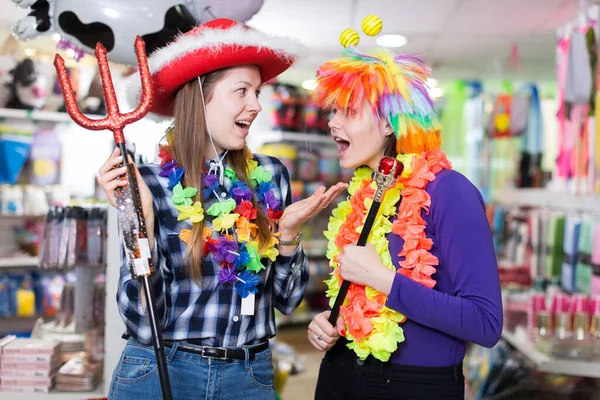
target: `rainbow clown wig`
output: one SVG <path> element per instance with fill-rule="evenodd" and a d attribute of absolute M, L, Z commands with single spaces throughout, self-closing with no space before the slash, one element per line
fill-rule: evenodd
<path fill-rule="evenodd" d="M 355 110 L 361 113 L 365 99 L 370 106 L 373 114 L 378 122 L 382 118 L 389 122 L 397 139 L 395 148 L 399 154 L 418 153 L 441 148 L 441 125 L 435 113 L 433 102 L 427 91 L 426 80 L 429 73 L 422 60 L 412 55 L 396 55 L 387 49 L 379 48 L 371 54 L 366 54 L 353 47 L 343 49 L 341 58 L 327 62 L 317 70 L 317 86 L 315 90 L 315 101 L 321 107 L 327 109 L 335 107 L 341 110 Z"/>

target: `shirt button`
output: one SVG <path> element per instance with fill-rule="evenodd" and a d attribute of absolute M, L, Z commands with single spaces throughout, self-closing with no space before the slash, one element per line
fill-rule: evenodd
<path fill-rule="evenodd" d="M 233 319 L 234 322 L 236 322 L 240 319 L 239 318 L 238 316 L 234 316 Z"/>
<path fill-rule="evenodd" d="M 221 197 L 225 198 L 226 196 L 227 198 L 227 193 L 226 192 L 222 192 L 221 195 Z"/>
<path fill-rule="evenodd" d="M 363 366 L 364 364 L 364 360 L 360 359 L 357 360 L 357 365 L 359 366 Z"/>

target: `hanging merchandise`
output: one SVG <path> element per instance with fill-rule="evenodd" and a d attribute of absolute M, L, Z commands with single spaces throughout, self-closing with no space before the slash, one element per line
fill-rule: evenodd
<path fill-rule="evenodd" d="M 463 81 L 454 81 L 444 86 L 445 105 L 441 114 L 440 121 L 442 125 L 442 130 L 443 140 L 441 149 L 446 153 L 448 158 L 453 160 L 453 168 L 461 172 L 464 168 L 465 164 L 466 143 L 465 136 L 466 126 L 464 116 L 465 107 L 467 100 L 467 90 Z"/>
<path fill-rule="evenodd" d="M 53 207 L 48 211 L 40 252 L 40 266 L 45 269 L 62 268 L 71 268 L 77 266 L 93 266 L 104 265 L 105 261 L 106 235 L 106 208 L 58 207 Z"/>
<path fill-rule="evenodd" d="M 575 193 L 589 193 L 594 191 L 598 177 L 596 173 L 597 159 L 600 153 L 596 155 L 598 131 L 596 121 L 598 112 L 596 99 L 597 93 L 596 80 L 598 60 L 594 27 L 585 16 L 587 12 L 582 4 L 581 20 L 569 24 L 559 32 L 557 50 L 558 62 L 557 77 L 559 89 L 558 96 L 559 110 L 558 114 L 559 126 L 559 148 L 556 166 L 556 177 L 562 183 L 568 183 L 568 191 Z"/>
<path fill-rule="evenodd" d="M 527 89 L 529 100 L 529 106 L 527 109 L 527 121 L 525 130 L 523 135 L 521 157 L 519 165 L 519 173 L 516 184 L 517 187 L 542 187 L 541 171 L 543 148 L 543 122 L 541 110 L 540 98 L 538 88 L 533 84 L 529 84 Z"/>
<path fill-rule="evenodd" d="M 481 160 L 482 148 L 482 141 L 484 137 L 483 119 L 484 117 L 484 104 L 482 96 L 482 84 L 479 82 L 469 82 L 467 89 L 469 93 L 469 97 L 464 106 L 464 114 L 466 134 L 466 158 L 465 175 L 477 188 L 482 188 L 484 183 L 482 173 L 482 166 L 485 163 Z"/>
<path fill-rule="evenodd" d="M 576 287 L 575 281 L 576 279 L 576 270 L 578 254 L 577 251 L 579 244 L 581 221 L 579 215 L 570 215 L 566 217 L 565 222 L 563 245 L 563 260 L 561 270 L 561 279 L 562 287 L 569 293 L 574 292 Z"/>
<path fill-rule="evenodd" d="M 593 272 L 592 267 L 591 258 L 593 239 L 593 228 L 594 222 L 592 218 L 584 216 L 581 221 L 580 228 L 580 232 L 577 249 L 577 263 L 575 275 L 575 291 L 589 295 L 591 294 L 592 276 Z"/>
<path fill-rule="evenodd" d="M 28 158 L 33 139 L 31 131 L 23 131 L 6 125 L 0 127 L 0 183 L 15 184 L 17 183 L 21 172 Z"/>
<path fill-rule="evenodd" d="M 549 216 L 547 243 L 546 264 L 546 279 L 549 281 L 560 281 L 561 276 L 561 272 L 563 252 L 564 228 L 565 224 L 565 217 L 563 214 L 555 213 Z"/>

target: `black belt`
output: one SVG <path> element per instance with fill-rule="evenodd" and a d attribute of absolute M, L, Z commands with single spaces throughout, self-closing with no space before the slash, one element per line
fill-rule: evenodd
<path fill-rule="evenodd" d="M 242 348 L 233 348 L 217 347 L 203 346 L 194 344 L 189 341 L 178 341 L 164 340 L 164 345 L 171 348 L 175 343 L 179 344 L 177 349 L 189 353 L 198 354 L 206 358 L 222 360 L 245 360 L 246 354 Z M 256 354 L 269 348 L 269 343 L 266 341 L 253 347 L 247 347 L 248 355 L 250 360 L 254 359 Z"/>

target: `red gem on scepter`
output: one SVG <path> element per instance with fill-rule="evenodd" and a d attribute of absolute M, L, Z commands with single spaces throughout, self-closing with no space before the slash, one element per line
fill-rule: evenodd
<path fill-rule="evenodd" d="M 387 175 L 391 174 L 393 170 L 394 170 L 394 176 L 396 178 L 400 176 L 403 171 L 404 167 L 403 163 L 399 161 L 392 157 L 382 157 L 379 162 L 378 172 L 382 174 Z M 394 165 L 396 168 L 394 169 Z"/>

